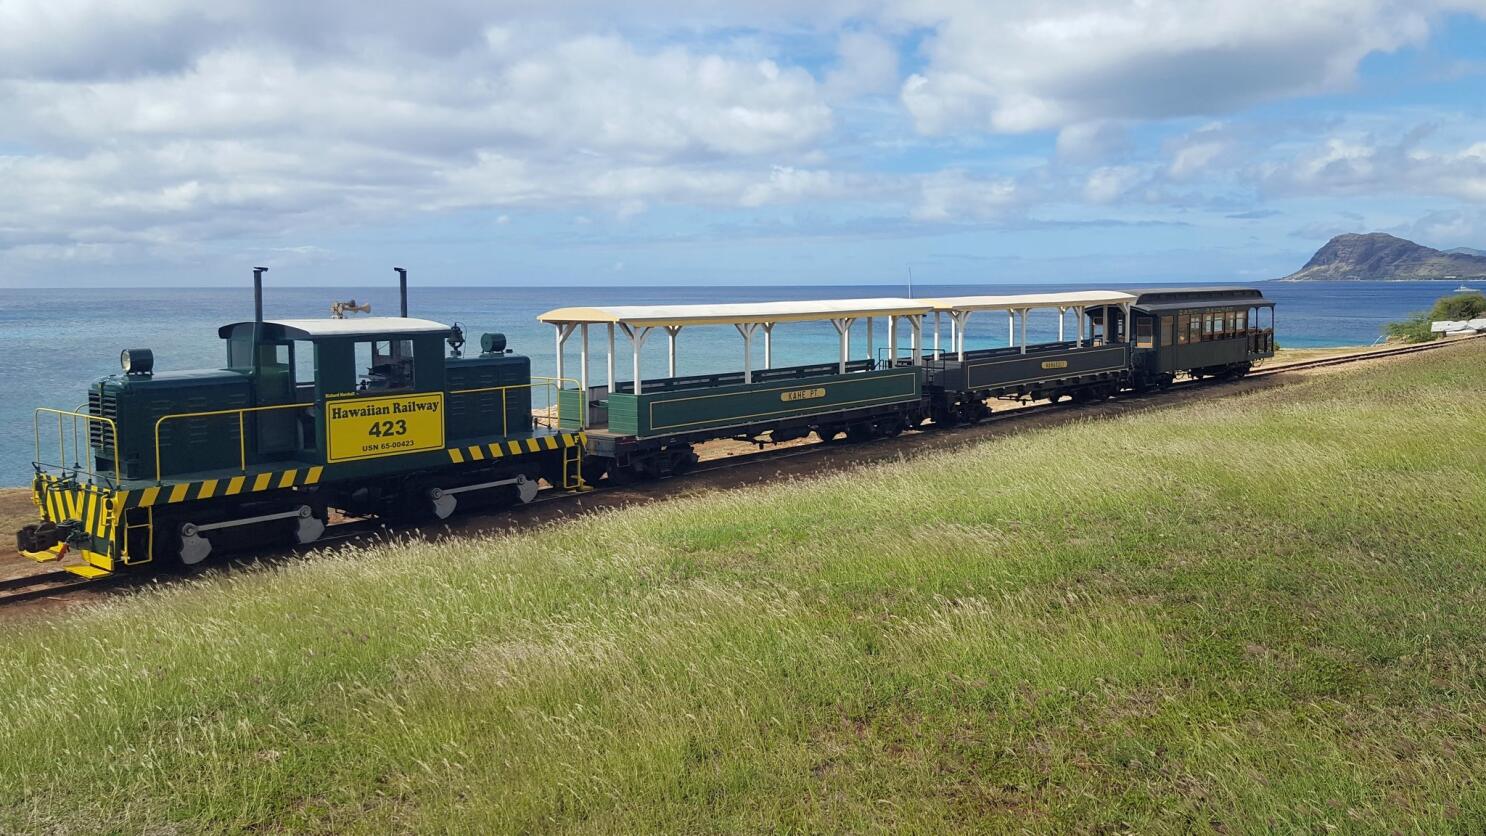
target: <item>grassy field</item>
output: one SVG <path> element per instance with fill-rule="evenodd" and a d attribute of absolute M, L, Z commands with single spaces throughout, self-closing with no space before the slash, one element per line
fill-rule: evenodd
<path fill-rule="evenodd" d="M 661 503 L 511 537 L 347 551 L 271 571 L 141 595 L 50 622 L 15 624 L 0 651 L 0 830 L 666 831 L 944 829 L 953 830 L 1486 832 L 1486 399 L 1486 350 L 1468 345 L 1286 387 L 1011 437 L 950 454 L 762 489 Z"/>

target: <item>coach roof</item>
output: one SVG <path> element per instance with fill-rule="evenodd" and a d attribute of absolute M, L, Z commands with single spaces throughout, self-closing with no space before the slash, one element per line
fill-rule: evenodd
<path fill-rule="evenodd" d="M 893 316 L 919 316 L 933 311 L 930 301 L 901 298 L 874 298 L 682 305 L 569 307 L 552 310 L 539 315 L 539 321 L 550 324 L 619 324 L 643 327 L 671 327 L 695 325 L 743 325 L 763 323 L 814 321 Z"/>

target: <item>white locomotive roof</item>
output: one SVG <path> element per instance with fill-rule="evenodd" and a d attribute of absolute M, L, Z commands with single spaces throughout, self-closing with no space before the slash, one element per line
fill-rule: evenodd
<path fill-rule="evenodd" d="M 407 317 L 353 317 L 341 319 L 336 318 L 264 320 L 263 325 L 283 332 L 286 337 L 292 339 L 312 339 L 324 337 L 369 336 L 375 337 L 404 334 L 426 334 L 432 332 L 446 332 L 450 330 L 450 326 L 434 321 Z M 225 326 L 218 332 L 225 338 L 233 329 L 256 324 L 250 320 Z"/>
<path fill-rule="evenodd" d="M 934 310 L 929 301 L 903 298 L 875 298 L 690 305 L 575 307 L 560 308 L 541 314 L 538 321 L 551 324 L 623 324 L 644 327 L 765 323 L 795 321 L 817 321 L 833 319 L 926 314 Z"/>
<path fill-rule="evenodd" d="M 1092 307 L 1104 305 L 1120 305 L 1132 303 L 1137 299 L 1136 295 L 1119 291 L 1092 290 L 1068 292 L 1032 294 L 947 297 L 928 300 L 937 311 L 962 311 L 1017 310 L 1037 308 L 1053 308 Z"/>

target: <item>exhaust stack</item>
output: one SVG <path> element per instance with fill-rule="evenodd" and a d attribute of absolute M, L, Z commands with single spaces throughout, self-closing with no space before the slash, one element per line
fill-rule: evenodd
<path fill-rule="evenodd" d="M 398 266 L 394 268 L 399 277 L 400 293 L 400 315 L 404 318 L 408 317 L 407 271 L 407 270 Z"/>
<path fill-rule="evenodd" d="M 270 268 L 262 267 L 253 267 L 254 285 L 255 322 L 261 324 L 263 321 L 263 298 L 262 275 Z"/>

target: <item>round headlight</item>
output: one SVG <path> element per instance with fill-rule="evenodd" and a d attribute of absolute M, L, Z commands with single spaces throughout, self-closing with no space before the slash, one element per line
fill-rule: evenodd
<path fill-rule="evenodd" d="M 153 355 L 150 349 L 126 349 L 121 352 L 120 360 L 122 369 L 127 374 L 136 375 L 150 374 L 153 366 Z"/>

